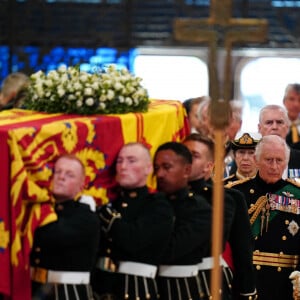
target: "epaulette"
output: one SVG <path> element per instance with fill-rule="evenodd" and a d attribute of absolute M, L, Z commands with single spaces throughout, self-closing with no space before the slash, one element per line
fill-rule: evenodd
<path fill-rule="evenodd" d="M 246 178 L 241 179 L 234 181 L 230 182 L 223 187 L 228 188 L 232 188 L 232 187 L 243 183 L 248 181 L 252 179 L 253 178 L 248 177 Z"/>
<path fill-rule="evenodd" d="M 299 182 L 296 180 L 291 178 L 287 178 L 286 180 L 285 178 L 285 181 L 290 183 L 294 185 L 299 188 L 300 188 L 300 182 Z"/>
<path fill-rule="evenodd" d="M 235 174 L 232 174 L 228 176 L 224 178 L 223 177 L 223 181 L 225 181 L 235 176 Z"/>

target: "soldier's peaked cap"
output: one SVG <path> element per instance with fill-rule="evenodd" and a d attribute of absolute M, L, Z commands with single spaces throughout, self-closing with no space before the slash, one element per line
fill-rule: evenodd
<path fill-rule="evenodd" d="M 231 148 L 235 151 L 239 149 L 255 149 L 256 146 L 259 141 L 259 139 L 256 139 L 253 137 L 248 133 L 244 133 L 241 137 L 231 142 Z"/>

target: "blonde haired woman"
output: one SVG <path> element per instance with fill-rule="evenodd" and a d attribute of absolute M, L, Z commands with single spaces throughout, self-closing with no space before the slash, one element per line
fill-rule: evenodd
<path fill-rule="evenodd" d="M 25 97 L 25 90 L 27 86 L 29 83 L 29 78 L 26 74 L 18 72 L 14 73 L 12 73 L 7 76 L 3 81 L 0 94 L 0 110 L 11 109 L 11 108 L 22 107 L 23 101 Z"/>

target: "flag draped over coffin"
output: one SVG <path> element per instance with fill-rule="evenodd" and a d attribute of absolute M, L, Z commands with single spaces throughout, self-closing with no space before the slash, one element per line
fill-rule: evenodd
<path fill-rule="evenodd" d="M 145 143 L 149 148 L 152 156 L 159 145 L 167 141 L 180 141 L 189 133 L 189 129 L 185 112 L 179 101 L 152 100 L 147 113 L 131 113 L 123 115 L 93 115 L 88 117 L 75 115 L 53 114 L 48 114 L 16 109 L 0 112 L 0 168 L 2 175 L 0 186 L 0 264 L 1 268 L 0 277 L 0 293 L 6 294 L 8 299 L 17 300 L 30 300 L 29 254 L 32 246 L 34 230 L 39 226 L 53 221 L 57 218 L 53 211 L 51 195 L 49 191 L 54 161 L 60 155 L 66 153 L 72 153 L 81 159 L 86 168 L 86 185 L 84 193 L 93 196 L 98 204 L 107 202 L 114 196 L 112 192 L 115 185 L 113 166 L 117 154 L 124 143 L 139 141 Z M 149 184 L 152 188 L 154 184 L 149 177 Z"/>

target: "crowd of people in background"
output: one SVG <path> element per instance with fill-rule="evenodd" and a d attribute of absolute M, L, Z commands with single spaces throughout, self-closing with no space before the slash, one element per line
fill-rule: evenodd
<path fill-rule="evenodd" d="M 147 145 L 137 142 L 125 144 L 119 151 L 115 166 L 118 195 L 115 200 L 94 209 L 95 203 L 88 203 L 82 194 L 85 180 L 85 167 L 77 157 L 67 154 L 59 157 L 55 163 L 52 190 L 55 201 L 55 219 L 35 231 L 31 259 L 32 299 L 88 299 L 109 300 L 130 299 L 140 300 L 153 299 L 172 300 L 211 299 L 211 271 L 216 263 L 221 264 L 222 284 L 219 291 L 222 300 L 248 299 L 273 300 L 285 300 L 300 299 L 300 185 L 300 84 L 289 84 L 285 90 L 282 105 L 267 105 L 260 110 L 257 133 L 240 132 L 242 125 L 242 101 L 230 100 L 231 113 L 228 126 L 224 130 L 224 197 L 219 200 L 224 202 L 223 231 L 219 234 L 223 242 L 219 263 L 211 255 L 215 149 L 214 132 L 210 118 L 211 99 L 205 96 L 186 100 L 183 104 L 187 113 L 191 133 L 181 142 L 170 141 L 158 146 L 152 159 Z M 0 96 L 1 110 L 22 106 L 23 91 L 29 78 L 20 72 L 10 75 L 3 83 Z M 148 176 L 155 176 L 157 191 L 150 190 L 147 186 Z"/>

